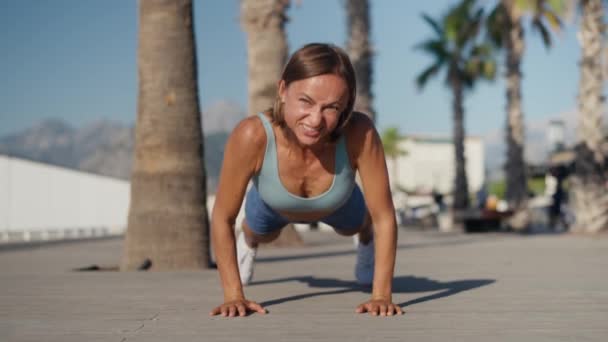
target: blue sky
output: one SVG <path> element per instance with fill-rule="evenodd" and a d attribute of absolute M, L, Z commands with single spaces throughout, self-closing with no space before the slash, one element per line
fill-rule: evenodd
<path fill-rule="evenodd" d="M 135 121 L 137 89 L 136 49 L 137 45 L 137 0 L 1 0 L 0 5 L 0 77 L 0 136 L 22 130 L 45 118 L 61 118 L 76 126 L 104 118 L 131 124 Z M 397 126 L 402 133 L 451 134 L 451 96 L 438 77 L 421 92 L 415 88 L 414 77 L 432 61 L 412 47 L 432 33 L 420 17 L 422 11 L 436 17 L 457 1 L 443 0 L 421 1 L 371 0 L 372 40 L 376 53 L 374 64 L 374 105 L 378 114 L 377 127 Z M 203 109 L 219 101 L 228 100 L 246 107 L 246 56 L 245 35 L 239 24 L 239 0 L 195 0 L 195 18 L 199 72 L 200 100 Z M 528 122 L 553 118 L 575 109 L 578 81 L 579 46 L 576 40 L 576 28 L 571 23 L 557 38 L 554 46 L 549 52 L 541 45 L 539 33 L 527 31 L 527 48 L 523 65 L 524 114 Z M 290 52 L 311 41 L 331 42 L 344 47 L 346 40 L 345 16 L 342 6 L 344 0 L 301 0 L 299 6 L 292 5 L 288 13 L 290 20 L 287 27 Z M 465 100 L 467 134 L 480 135 L 503 128 L 505 114 L 504 83 L 500 76 L 494 84 L 482 83 Z"/>

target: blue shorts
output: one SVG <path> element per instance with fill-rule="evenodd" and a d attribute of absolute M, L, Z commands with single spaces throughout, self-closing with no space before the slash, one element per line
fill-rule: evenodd
<path fill-rule="evenodd" d="M 271 233 L 282 228 L 289 223 L 313 223 L 311 222 L 291 222 L 282 216 L 263 201 L 260 196 L 255 186 L 252 186 L 246 195 L 245 212 L 245 219 L 247 224 L 252 231 L 259 235 L 263 235 Z M 367 210 L 363 195 L 357 184 L 345 204 L 329 215 L 316 221 L 322 222 L 331 226 L 336 230 L 345 231 L 354 231 L 359 230 L 364 223 Z"/>

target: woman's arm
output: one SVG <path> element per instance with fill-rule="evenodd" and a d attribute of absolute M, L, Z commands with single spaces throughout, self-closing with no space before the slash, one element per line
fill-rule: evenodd
<path fill-rule="evenodd" d="M 265 133 L 261 121 L 256 117 L 251 117 L 242 121 L 232 132 L 226 144 L 216 197 L 211 219 L 212 239 L 216 259 L 224 294 L 224 304 L 219 306 L 212 310 L 211 315 L 220 314 L 227 316 L 244 316 L 247 310 L 256 311 L 262 313 L 266 311 L 257 304 L 246 300 L 243 291 L 238 268 L 236 254 L 234 229 L 236 218 L 240 209 L 247 186 L 252 176 L 259 168 L 263 159 L 266 141 Z"/>
<path fill-rule="evenodd" d="M 384 152 L 381 140 L 371 120 L 362 113 L 353 113 L 351 128 L 349 132 L 349 150 L 353 151 L 356 167 L 359 172 L 363 187 L 367 207 L 373 224 L 375 249 L 375 266 L 371 302 L 378 301 L 380 314 L 387 312 L 392 315 L 390 308 L 395 306 L 392 302 L 392 284 L 396 254 L 397 228 Z M 401 308 L 395 307 L 396 313 L 401 313 Z"/>

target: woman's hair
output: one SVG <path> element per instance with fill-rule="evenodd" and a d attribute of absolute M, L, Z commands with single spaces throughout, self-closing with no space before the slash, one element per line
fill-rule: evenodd
<path fill-rule="evenodd" d="M 294 52 L 285 66 L 282 74 L 281 79 L 285 83 L 285 87 L 289 86 L 292 82 L 324 74 L 334 74 L 342 78 L 347 85 L 349 98 L 346 106 L 340 114 L 338 124 L 329 137 L 333 140 L 338 138 L 352 115 L 356 94 L 356 81 L 354 69 L 348 56 L 342 49 L 332 44 L 315 43 L 311 43 L 301 47 L 298 51 Z M 284 129 L 285 127 L 283 108 L 283 104 L 277 91 L 277 93 L 273 107 L 268 110 L 271 115 L 272 121 Z"/>

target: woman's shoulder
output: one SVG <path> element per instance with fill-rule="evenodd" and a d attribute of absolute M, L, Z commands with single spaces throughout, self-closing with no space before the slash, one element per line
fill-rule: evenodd
<path fill-rule="evenodd" d="M 354 111 L 348 123 L 345 128 L 344 132 L 346 140 L 347 148 L 351 160 L 351 164 L 356 166 L 356 162 L 364 149 L 365 146 L 370 144 L 373 145 L 376 141 L 377 134 L 373 120 L 367 115 L 363 113 Z"/>
<path fill-rule="evenodd" d="M 265 142 L 265 132 L 263 124 L 258 116 L 254 115 L 255 116 L 249 116 L 243 119 L 236 125 L 231 134 L 232 136 L 239 139 L 245 139 L 253 142 L 261 140 Z"/>
<path fill-rule="evenodd" d="M 237 151 L 249 152 L 254 151 L 260 151 L 264 149 L 266 144 L 266 133 L 263 124 L 258 116 L 249 116 L 245 118 L 238 123 L 230 134 L 228 142 L 233 145 Z"/>
<path fill-rule="evenodd" d="M 367 115 L 363 113 L 355 111 L 352 115 L 348 123 L 345 128 L 345 133 L 349 140 L 359 141 L 371 133 L 375 133 L 375 125 L 372 119 Z"/>

